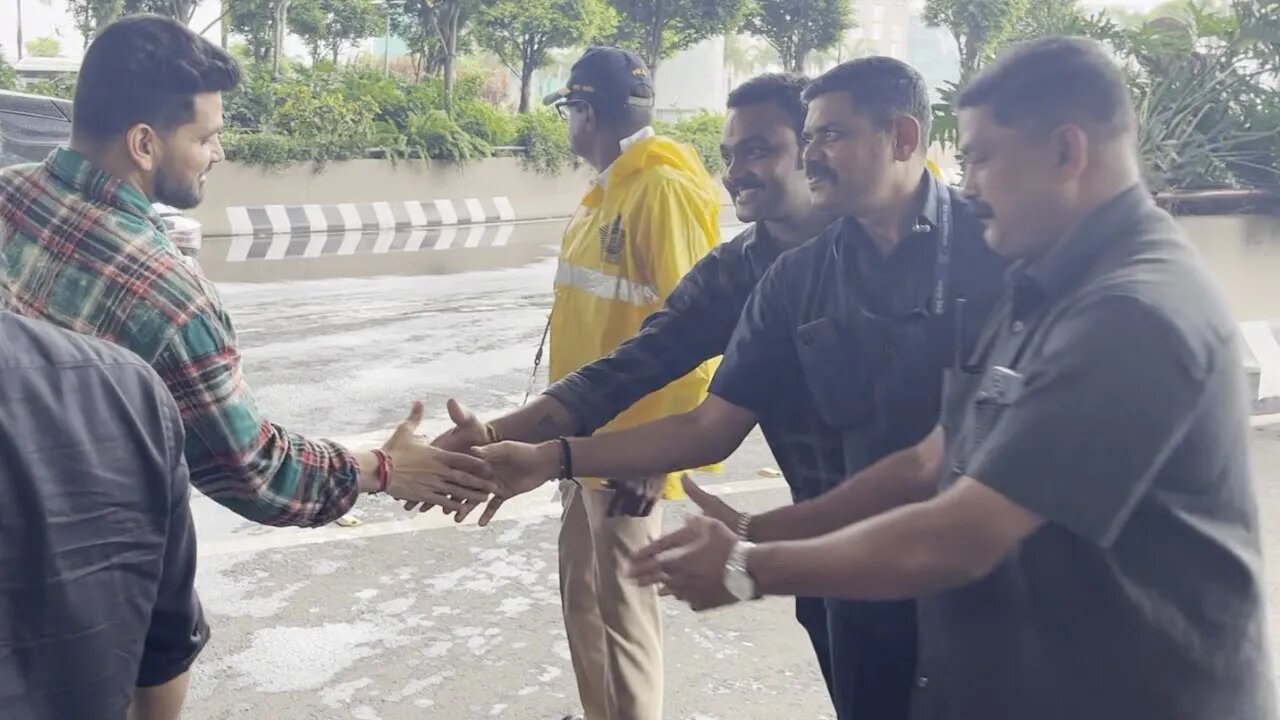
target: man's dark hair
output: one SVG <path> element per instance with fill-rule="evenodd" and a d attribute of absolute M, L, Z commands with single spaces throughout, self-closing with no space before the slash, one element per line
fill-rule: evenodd
<path fill-rule="evenodd" d="M 790 118 L 798 140 L 802 139 L 806 112 L 803 95 L 810 82 L 805 76 L 789 73 L 767 73 L 751 78 L 732 90 L 728 96 L 727 107 L 733 109 L 761 103 L 772 103 L 782 108 Z"/>
<path fill-rule="evenodd" d="M 175 20 L 153 15 L 138 15 L 119 20 L 103 30 L 86 50 L 77 81 L 73 107 L 73 135 L 84 140 L 105 140 L 121 134 L 134 125 L 145 123 L 160 132 L 166 132 L 191 121 L 194 113 L 194 97 L 198 94 L 229 91 L 238 86 L 241 76 L 239 66 L 229 54 Z"/>
<path fill-rule="evenodd" d="M 1080 38 L 1052 37 L 1027 42 L 1013 46 L 971 81 L 958 98 L 959 109 L 987 107 L 998 124 L 1045 133 L 1066 124 L 1075 124 L 1107 138 L 1114 138 L 1133 131 L 1137 125 L 1132 100 L 1120 68 L 1098 42 Z"/>
<path fill-rule="evenodd" d="M 906 63 L 890 57 L 875 56 L 856 59 L 840 64 L 813 80 L 804 91 L 804 101 L 810 102 L 817 97 L 835 92 L 848 92 L 857 110 L 867 116 L 883 130 L 888 130 L 896 117 L 906 115 L 918 120 L 921 132 L 920 153 L 928 149 L 932 110 L 927 84 L 919 72 Z"/>

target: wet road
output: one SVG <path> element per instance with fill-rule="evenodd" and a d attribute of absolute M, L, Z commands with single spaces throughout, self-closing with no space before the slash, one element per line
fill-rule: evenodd
<path fill-rule="evenodd" d="M 560 617 L 555 556 L 558 508 L 548 491 L 511 502 L 491 528 L 457 527 L 438 514 L 408 515 L 386 499 L 362 498 L 353 514 L 361 525 L 310 530 L 262 528 L 246 523 L 205 498 L 194 499 L 201 549 L 199 587 L 215 633 L 197 668 L 187 717 L 197 720 L 232 718 L 476 719 L 480 718 L 553 719 L 578 709 Z M 220 286 L 240 334 L 247 376 L 270 417 L 294 430 L 359 445 L 379 442 L 415 398 L 427 402 L 426 433 L 445 427 L 444 400 L 456 396 L 487 417 L 521 402 L 549 304 L 556 227 L 526 227 L 509 234 L 504 245 L 455 243 L 438 249 L 429 237 L 414 249 L 411 238 L 364 238 L 348 243 L 351 253 L 304 255 L 313 239 L 262 239 L 251 252 L 229 240 L 207 242 L 200 261 Z M 828 717 L 829 709 L 805 637 L 791 618 L 789 601 L 771 600 L 697 617 L 675 603 L 666 604 L 667 718 L 721 720 Z M 781 481 L 761 473 L 773 463 L 760 437 L 754 433 L 717 476 L 703 478 L 740 506 L 755 512 L 787 501 Z M 1280 430 L 1257 430 L 1255 447 L 1260 479 L 1274 478 L 1280 463 Z M 674 503 L 666 507 L 668 527 L 676 525 L 688 506 Z M 1263 482 L 1268 528 L 1273 529 L 1274 492 Z M 1271 530 L 1269 551 L 1280 550 Z"/>

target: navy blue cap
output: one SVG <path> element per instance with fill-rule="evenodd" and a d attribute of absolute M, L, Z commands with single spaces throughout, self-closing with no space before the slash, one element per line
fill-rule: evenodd
<path fill-rule="evenodd" d="M 567 86 L 546 96 L 543 101 L 544 105 L 554 105 L 577 100 L 586 101 L 595 106 L 613 106 L 632 105 L 651 108 L 654 104 L 654 90 L 647 66 L 636 53 L 613 47 L 594 46 L 587 49 L 581 58 L 572 66 Z"/>

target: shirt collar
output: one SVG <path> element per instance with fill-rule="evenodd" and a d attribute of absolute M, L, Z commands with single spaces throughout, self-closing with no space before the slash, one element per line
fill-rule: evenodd
<path fill-rule="evenodd" d="M 67 148 L 58 148 L 49 155 L 45 162 L 46 167 L 53 176 L 90 201 L 104 204 L 114 208 L 146 219 L 161 232 L 165 232 L 165 226 L 152 204 L 141 191 L 132 185 L 97 168 L 83 155 Z"/>
<path fill-rule="evenodd" d="M 625 152 L 629 147 L 642 140 L 656 136 L 656 131 L 650 126 L 645 126 L 635 133 L 621 140 L 619 144 L 621 152 Z M 607 177 L 614 163 L 612 163 L 597 175 L 596 184 L 603 190 L 607 185 Z"/>
<path fill-rule="evenodd" d="M 898 248 L 908 244 L 917 244 L 919 238 L 931 235 L 937 228 L 939 220 L 938 204 L 939 192 L 947 192 L 946 187 L 929 172 L 925 169 L 916 192 L 917 204 L 915 209 L 913 225 L 895 248 L 895 254 Z M 850 238 L 870 247 L 871 241 L 856 218 L 842 217 L 836 223 L 840 230 L 838 234 L 839 238 Z M 868 247 L 867 251 L 879 257 L 879 252 Z"/>
<path fill-rule="evenodd" d="M 1016 264 L 1012 269 L 1015 290 L 1029 300 L 1039 301 L 1056 299 L 1066 293 L 1094 263 L 1103 252 L 1132 231 L 1156 205 L 1142 184 L 1137 184 L 1120 193 L 1100 206 L 1060 243 L 1043 256 L 1035 260 Z"/>

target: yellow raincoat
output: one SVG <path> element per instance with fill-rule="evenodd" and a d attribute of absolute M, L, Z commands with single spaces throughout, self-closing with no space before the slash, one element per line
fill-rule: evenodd
<path fill-rule="evenodd" d="M 566 230 L 559 256 L 550 329 L 549 380 L 553 382 L 604 356 L 638 332 L 644 319 L 659 308 L 683 276 L 719 241 L 719 190 L 691 147 L 645 132 L 624 142 L 621 154 L 584 198 Z M 614 431 L 692 410 L 702 402 L 719 359 L 705 362 L 687 375 L 648 396 L 614 419 L 598 432 Z M 668 475 L 663 498 L 683 498 L 678 472 Z M 600 488 L 599 479 L 577 478 L 585 484 Z"/>

